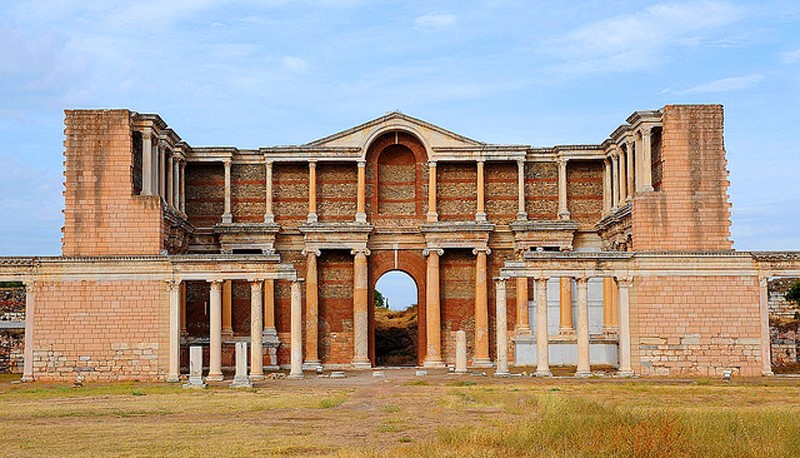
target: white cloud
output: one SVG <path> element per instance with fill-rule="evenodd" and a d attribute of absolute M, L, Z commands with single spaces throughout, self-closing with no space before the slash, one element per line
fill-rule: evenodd
<path fill-rule="evenodd" d="M 780 54 L 780 58 L 782 63 L 789 65 L 796 63 L 800 61 L 800 49 L 798 49 L 793 51 L 787 52 Z"/>
<path fill-rule="evenodd" d="M 738 91 L 747 89 L 757 84 L 765 79 L 765 76 L 761 74 L 751 74 L 753 75 L 725 78 L 674 92 L 675 94 L 682 95 L 691 94 L 714 93 Z"/>
<path fill-rule="evenodd" d="M 284 67 L 293 72 L 297 73 L 301 73 L 306 71 L 309 67 L 309 63 L 303 59 L 298 57 L 292 56 L 284 56 L 282 60 Z"/>
<path fill-rule="evenodd" d="M 712 32 L 745 18 L 745 9 L 723 2 L 708 1 L 699 3 L 679 4 L 657 4 L 635 13 L 622 15 L 591 23 L 557 39 L 545 42 L 545 52 L 556 55 L 566 62 L 559 69 L 569 73 L 615 72 L 636 70 L 653 65 L 663 60 L 668 49 L 677 46 L 685 47 L 712 46 L 719 42 L 719 37 L 711 37 Z"/>
<path fill-rule="evenodd" d="M 416 18 L 415 23 L 417 27 L 424 28 L 435 28 L 453 26 L 457 21 L 457 17 L 452 14 L 438 14 L 430 13 Z"/>

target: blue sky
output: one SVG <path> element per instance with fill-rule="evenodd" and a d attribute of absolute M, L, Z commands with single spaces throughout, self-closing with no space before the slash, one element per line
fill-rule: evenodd
<path fill-rule="evenodd" d="M 656 109 L 670 103 L 723 103 L 726 110 L 726 136 L 733 207 L 733 237 L 736 249 L 800 249 L 800 237 L 796 229 L 800 207 L 798 136 L 800 97 L 800 3 L 793 1 L 612 2 L 608 1 L 537 2 L 491 1 L 436 2 L 335 0 L 229 2 L 205 0 L 110 2 L 102 1 L 45 0 L 5 2 L 0 7 L 0 191 L 0 255 L 56 255 L 60 250 L 63 119 L 64 108 L 125 107 L 141 112 L 158 112 L 189 144 L 249 147 L 305 143 L 397 109 L 480 141 L 544 146 L 567 143 L 599 143 L 634 110 Z"/>

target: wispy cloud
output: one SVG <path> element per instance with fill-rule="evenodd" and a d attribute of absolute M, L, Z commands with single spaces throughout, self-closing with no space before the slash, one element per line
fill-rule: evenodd
<path fill-rule="evenodd" d="M 683 95 L 692 94 L 715 93 L 738 91 L 744 90 L 754 86 L 764 80 L 765 76 L 757 73 L 751 75 L 725 78 L 716 80 L 711 82 L 691 87 L 686 89 L 674 91 L 673 94 Z"/>
<path fill-rule="evenodd" d="M 457 21 L 457 17 L 452 14 L 439 14 L 431 13 L 416 18 L 415 25 L 420 28 L 433 28 L 448 27 L 454 25 Z"/>
<path fill-rule="evenodd" d="M 282 60 L 283 66 L 289 70 L 296 73 L 301 73 L 306 71 L 309 67 L 309 63 L 305 60 L 301 58 L 294 56 L 284 56 Z"/>
<path fill-rule="evenodd" d="M 636 13 L 617 16 L 588 24 L 554 40 L 545 42 L 545 52 L 559 56 L 564 61 L 557 67 L 562 71 L 573 73 L 615 72 L 636 70 L 653 65 L 665 59 L 668 50 L 672 47 L 695 47 L 707 44 L 714 46 L 720 39 L 712 34 L 723 27 L 745 18 L 745 9 L 725 2 L 707 1 L 706 2 L 681 4 L 675 3 L 654 5 Z"/>
<path fill-rule="evenodd" d="M 800 61 L 800 48 L 796 49 L 797 50 L 781 53 L 780 55 L 780 59 L 782 63 L 789 65 L 794 64 Z"/>

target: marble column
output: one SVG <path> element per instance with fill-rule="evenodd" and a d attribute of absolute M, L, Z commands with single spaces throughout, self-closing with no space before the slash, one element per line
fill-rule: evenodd
<path fill-rule="evenodd" d="M 264 283 L 264 335 L 277 337 L 277 333 L 275 321 L 275 279 L 267 279 Z"/>
<path fill-rule="evenodd" d="M 175 165 L 173 154 L 168 153 L 167 151 L 165 161 L 167 164 L 166 170 L 165 172 L 166 178 L 165 182 L 166 190 L 165 198 L 168 206 L 174 208 L 174 183 L 176 182 L 175 177 L 173 173 Z"/>
<path fill-rule="evenodd" d="M 763 376 L 774 376 L 771 366 L 771 342 L 769 324 L 768 279 L 765 275 L 759 278 L 759 304 L 760 320 L 761 342 L 761 371 Z"/>
<path fill-rule="evenodd" d="M 547 277 L 539 277 L 535 279 L 537 298 L 536 297 L 537 320 L 537 368 L 535 374 L 538 377 L 548 377 L 552 375 L 549 366 L 549 338 L 547 326 L 548 317 L 547 316 Z"/>
<path fill-rule="evenodd" d="M 148 128 L 143 130 L 142 135 L 142 188 L 141 195 L 153 195 L 153 173 L 152 171 L 154 166 L 153 162 L 152 145 L 152 130 Z"/>
<path fill-rule="evenodd" d="M 428 222 L 434 222 L 438 221 L 437 204 L 437 165 L 436 161 L 429 161 L 428 164 L 429 167 L 428 172 L 428 211 L 426 216 Z"/>
<path fill-rule="evenodd" d="M 558 161 L 558 187 L 559 209 L 559 219 L 564 220 L 570 220 L 570 213 L 568 209 L 567 194 L 567 159 L 559 158 Z"/>
<path fill-rule="evenodd" d="M 229 338 L 233 337 L 232 320 L 232 304 L 233 296 L 232 280 L 225 280 L 222 289 L 222 337 Z"/>
<path fill-rule="evenodd" d="M 159 194 L 166 202 L 167 196 L 167 189 L 166 185 L 167 171 L 166 158 L 167 154 L 165 142 L 161 141 L 158 147 L 159 178 Z"/>
<path fill-rule="evenodd" d="M 616 335 L 618 331 L 617 326 L 617 321 L 616 317 L 618 312 L 615 302 L 617 298 L 615 281 L 613 277 L 603 277 L 603 334 L 607 336 L 612 337 Z"/>
<path fill-rule="evenodd" d="M 441 356 L 441 321 L 439 273 L 439 258 L 445 251 L 441 249 L 425 249 L 422 254 L 427 257 L 426 300 L 426 319 L 427 349 L 423 364 L 424 367 L 444 367 L 444 362 Z"/>
<path fill-rule="evenodd" d="M 318 222 L 318 218 L 316 200 L 316 186 L 317 188 L 316 171 L 317 165 L 315 159 L 308 162 L 309 167 L 308 206 L 307 223 L 311 224 Z"/>
<path fill-rule="evenodd" d="M 251 327 L 250 344 L 251 348 L 250 377 L 251 382 L 264 379 L 263 368 L 263 327 L 262 320 L 263 306 L 262 302 L 263 298 L 263 280 L 250 280 L 251 294 Z"/>
<path fill-rule="evenodd" d="M 559 280 L 559 335 L 568 336 L 575 336 L 575 330 L 573 326 L 572 313 L 572 281 L 571 277 L 561 277 Z"/>
<path fill-rule="evenodd" d="M 300 379 L 304 377 L 302 369 L 303 354 L 302 343 L 302 291 L 301 286 L 302 280 L 299 279 L 292 282 L 291 291 L 291 302 L 290 319 L 291 323 L 290 332 L 290 372 L 287 378 L 294 379 Z"/>
<path fill-rule="evenodd" d="M 367 223 L 366 210 L 366 190 L 365 171 L 366 161 L 360 159 L 357 163 L 357 206 L 355 218 L 355 221 L 359 223 Z"/>
<path fill-rule="evenodd" d="M 36 291 L 36 283 L 32 280 L 25 280 L 25 313 L 24 355 L 22 382 L 31 382 L 35 379 L 33 373 L 34 367 L 34 332 Z"/>
<path fill-rule="evenodd" d="M 477 223 L 483 223 L 487 222 L 487 216 L 485 210 L 485 162 L 482 160 L 477 160 L 477 199 L 475 219 Z"/>
<path fill-rule="evenodd" d="M 618 278 L 619 314 L 619 367 L 618 374 L 621 376 L 633 376 L 631 364 L 631 345 L 630 326 L 629 303 L 629 290 L 632 284 L 632 279 L 628 278 Z"/>
<path fill-rule="evenodd" d="M 265 206 L 264 223 L 269 224 L 275 223 L 273 209 L 273 162 L 268 160 L 265 163 Z"/>
<path fill-rule="evenodd" d="M 354 281 L 353 304 L 354 357 L 352 362 L 353 368 L 370 368 L 371 364 L 369 360 L 368 349 L 368 340 L 369 336 L 368 323 L 369 306 L 368 293 L 368 265 L 367 256 L 371 253 L 366 249 L 351 250 L 354 257 Z"/>
<path fill-rule="evenodd" d="M 180 374 L 180 335 L 181 319 L 180 319 L 181 282 L 179 281 L 168 281 L 167 285 L 169 292 L 169 347 L 168 370 L 166 382 L 178 382 Z"/>
<path fill-rule="evenodd" d="M 529 323 L 529 315 L 528 311 L 529 301 L 529 285 L 527 277 L 517 277 L 516 280 L 516 328 L 515 326 L 516 335 L 530 335 L 531 331 Z"/>
<path fill-rule="evenodd" d="M 464 374 L 468 372 L 467 367 L 467 343 L 466 332 L 463 330 L 458 330 L 456 333 L 456 353 L 455 374 Z"/>
<path fill-rule="evenodd" d="M 317 261 L 321 251 L 314 249 L 307 249 L 303 251 L 306 256 L 306 302 L 305 325 L 305 351 L 303 368 L 307 370 L 312 370 L 321 364 L 318 353 L 318 339 L 319 317 L 318 313 L 319 299 L 319 291 Z"/>
<path fill-rule="evenodd" d="M 181 199 L 180 190 L 180 157 L 177 153 L 173 153 L 173 158 L 172 165 L 173 163 L 172 174 L 173 177 L 172 182 L 172 205 L 174 210 L 179 211 L 180 207 L 180 197 Z"/>
<path fill-rule="evenodd" d="M 576 277 L 578 310 L 577 317 L 577 327 L 576 325 L 578 359 L 576 377 L 585 377 L 591 375 L 590 364 L 590 351 L 589 347 L 590 343 L 588 305 L 588 277 Z"/>
<path fill-rule="evenodd" d="M 489 356 L 489 326 L 488 303 L 487 274 L 487 257 L 492 251 L 487 248 L 475 249 L 472 251 L 476 256 L 475 281 L 475 338 L 473 364 L 476 367 L 491 367 L 492 363 Z"/>
<path fill-rule="evenodd" d="M 518 204 L 517 221 L 526 221 L 528 217 L 526 210 L 525 195 L 525 160 L 517 160 L 518 174 L 518 182 L 517 186 L 518 194 Z"/>
<path fill-rule="evenodd" d="M 506 277 L 495 278 L 496 282 L 496 288 L 495 292 L 496 300 L 496 362 L 497 366 L 494 376 L 509 376 L 508 363 L 508 344 L 507 321 L 507 310 Z"/>
<path fill-rule="evenodd" d="M 225 159 L 223 163 L 224 165 L 224 212 L 222 216 L 222 223 L 232 223 L 231 196 L 232 191 L 231 188 L 231 169 L 232 163 L 230 159 Z"/>
<path fill-rule="evenodd" d="M 609 157 L 604 160 L 604 170 L 603 193 L 603 214 L 606 215 L 611 212 L 612 203 L 612 195 L 611 197 L 612 189 L 611 166 Z"/>
<path fill-rule="evenodd" d="M 619 206 L 623 206 L 627 196 L 627 185 L 626 168 L 626 164 L 628 160 L 628 157 L 622 149 L 616 146 L 616 151 L 618 152 L 619 172 L 619 185 L 620 189 Z"/>
<path fill-rule="evenodd" d="M 642 183 L 640 189 L 645 192 L 650 192 L 654 190 L 652 184 L 652 161 L 651 138 L 651 127 L 648 126 L 641 129 L 642 142 L 641 142 L 643 151 L 641 156 L 642 160 Z"/>
<path fill-rule="evenodd" d="M 210 322 L 209 331 L 210 337 L 209 360 L 209 373 L 206 379 L 209 381 L 219 381 L 223 380 L 221 361 L 222 349 L 222 280 L 211 280 L 210 283 L 210 302 L 209 306 L 210 310 Z"/>
<path fill-rule="evenodd" d="M 185 185 L 185 175 L 186 161 L 182 160 L 180 163 L 180 187 L 179 191 L 180 197 L 180 209 L 181 213 L 186 214 L 185 204 L 186 200 Z"/>
<path fill-rule="evenodd" d="M 612 184 L 613 188 L 612 199 L 612 211 L 614 211 L 618 208 L 620 199 L 620 188 L 619 165 L 618 156 L 613 152 L 611 156 L 612 164 Z"/>
<path fill-rule="evenodd" d="M 635 162 L 634 145 L 633 139 L 629 137 L 625 139 L 626 147 L 626 176 L 627 180 L 626 191 L 627 191 L 626 200 L 631 201 L 634 191 L 635 181 L 634 164 Z"/>
<path fill-rule="evenodd" d="M 156 138 L 155 134 L 153 134 L 154 145 L 152 145 L 151 150 L 151 188 L 152 195 L 159 195 L 159 191 L 160 187 L 159 183 L 160 175 L 160 143 L 155 142 Z"/>

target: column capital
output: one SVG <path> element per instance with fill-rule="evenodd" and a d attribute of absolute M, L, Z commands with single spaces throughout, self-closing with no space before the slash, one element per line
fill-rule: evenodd
<path fill-rule="evenodd" d="M 758 279 L 760 287 L 766 287 L 768 286 L 768 282 L 771 277 L 771 275 L 759 274 Z"/>
<path fill-rule="evenodd" d="M 565 167 L 567 164 L 569 160 L 568 158 L 562 156 L 558 156 L 557 158 L 557 162 L 560 168 L 561 167 Z"/>
<path fill-rule="evenodd" d="M 623 286 L 627 288 L 632 286 L 633 280 L 633 276 L 629 276 L 625 275 L 627 276 L 616 276 L 616 278 L 617 282 L 620 287 L 624 287 Z"/>
<path fill-rule="evenodd" d="M 31 278 L 26 278 L 22 280 L 23 285 L 27 288 L 31 288 L 31 289 L 35 288 L 36 284 L 36 280 L 35 280 Z"/>
<path fill-rule="evenodd" d="M 265 166 L 270 167 L 272 167 L 274 164 L 274 160 L 271 158 L 266 157 L 266 155 L 265 154 L 264 162 Z"/>
<path fill-rule="evenodd" d="M 369 249 L 365 248 L 354 248 L 356 249 L 351 249 L 351 255 L 357 255 L 362 254 L 365 256 L 369 256 L 371 255 L 371 251 Z"/>
<path fill-rule="evenodd" d="M 206 281 L 209 283 L 212 290 L 219 289 L 221 289 L 223 284 L 226 281 L 223 279 L 212 279 Z"/>
<path fill-rule="evenodd" d="M 589 278 L 591 278 L 587 275 L 583 274 L 581 275 L 580 275 L 573 277 L 578 284 L 583 284 L 588 283 Z"/>
<path fill-rule="evenodd" d="M 358 160 L 357 163 L 357 167 L 360 168 L 364 168 L 366 165 L 366 160 Z"/>
<path fill-rule="evenodd" d="M 428 167 L 437 167 L 437 161 L 435 160 L 429 160 L 427 163 Z"/>
<path fill-rule="evenodd" d="M 507 276 L 498 276 L 493 278 L 496 284 L 501 285 L 499 284 L 505 285 L 505 282 L 511 278 Z"/>
<path fill-rule="evenodd" d="M 540 275 L 535 275 L 537 276 L 533 276 L 534 281 L 538 283 L 545 282 L 545 283 L 551 278 L 546 276 Z"/>
<path fill-rule="evenodd" d="M 261 291 L 263 289 L 263 285 L 264 279 L 262 278 L 252 278 L 247 280 L 250 284 L 251 288 L 257 291 Z"/>
<path fill-rule="evenodd" d="M 309 159 L 308 162 L 309 167 L 316 167 L 317 161 L 316 159 Z"/>
<path fill-rule="evenodd" d="M 312 255 L 312 254 L 317 257 L 321 256 L 321 252 L 319 249 L 313 248 L 306 248 L 301 251 L 301 254 L 304 256 Z"/>
<path fill-rule="evenodd" d="M 438 255 L 438 256 L 442 256 L 444 254 L 444 250 L 440 248 L 427 248 L 422 250 L 422 253 L 424 257 L 428 257 L 429 255 L 434 253 Z"/>
<path fill-rule="evenodd" d="M 484 165 L 486 161 L 486 158 L 484 157 L 480 157 L 476 158 L 476 164 Z"/>
<path fill-rule="evenodd" d="M 151 140 L 153 136 L 154 133 L 151 127 L 145 127 L 141 132 L 143 140 Z"/>
<path fill-rule="evenodd" d="M 293 283 L 301 283 L 305 281 L 305 279 L 303 278 L 296 278 L 290 281 Z"/>
<path fill-rule="evenodd" d="M 166 280 L 165 282 L 169 290 L 172 291 L 179 288 L 181 284 L 181 280 L 179 279 L 172 279 L 170 280 Z"/>
<path fill-rule="evenodd" d="M 232 158 L 228 158 L 230 157 L 226 158 L 225 158 L 222 160 L 223 164 L 226 168 L 231 166 L 232 162 Z"/>
<path fill-rule="evenodd" d="M 643 138 L 648 137 L 648 139 L 651 135 L 652 126 L 648 125 L 641 127 L 638 131 L 642 137 Z"/>
<path fill-rule="evenodd" d="M 483 253 L 487 255 L 490 255 L 492 251 L 490 248 L 486 247 L 475 247 L 477 248 L 473 248 L 472 253 L 473 251 L 473 255 L 478 255 L 479 253 Z"/>

